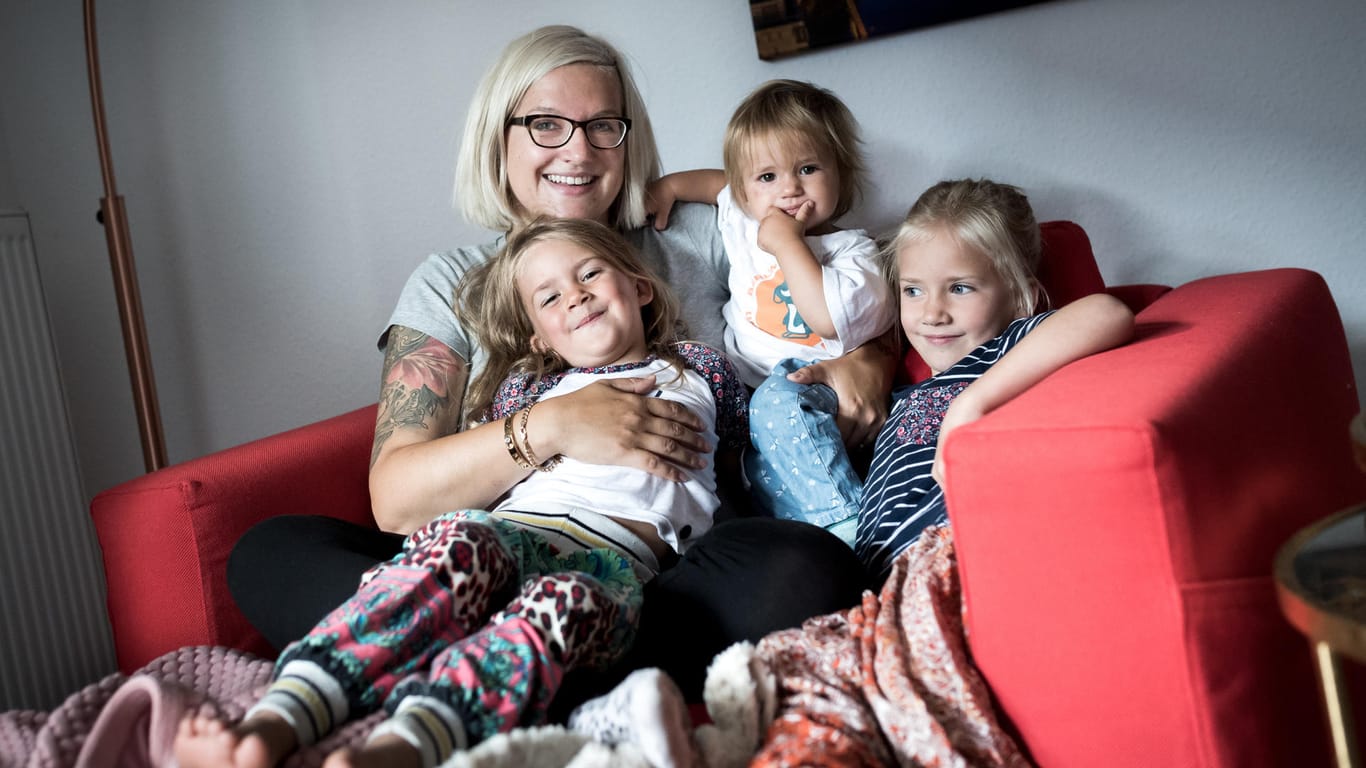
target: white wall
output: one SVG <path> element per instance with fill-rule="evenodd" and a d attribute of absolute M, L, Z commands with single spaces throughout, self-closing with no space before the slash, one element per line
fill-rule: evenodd
<path fill-rule="evenodd" d="M 3 102 L 0 100 L 0 211 L 6 207 L 5 201 L 10 201 L 18 199 L 18 193 L 14 186 L 13 174 L 10 170 L 8 144 L 5 134 L 5 124 Z"/>
<path fill-rule="evenodd" d="M 1215 273 L 1292 265 L 1313 268 L 1327 277 L 1346 322 L 1359 381 L 1366 381 L 1366 271 L 1361 268 L 1366 216 L 1366 11 L 1360 0 L 1203 0 L 1067 0 L 769 63 L 756 59 L 745 0 L 665 2 L 438 2 L 126 0 L 102 4 L 99 25 L 106 102 L 120 190 L 127 202 L 171 460 L 184 460 L 374 401 L 381 359 L 372 346 L 405 277 L 427 251 L 486 239 L 449 209 L 451 166 L 462 116 L 478 75 L 507 40 L 537 24 L 567 21 L 607 36 L 632 55 L 669 169 L 718 164 L 722 128 L 736 100 L 761 81 L 779 76 L 813 80 L 838 92 L 863 122 L 878 189 L 847 223 L 885 231 L 924 188 L 944 176 L 987 175 L 1026 186 L 1042 219 L 1069 218 L 1087 227 L 1108 282 L 1180 282 Z M 88 488 L 92 493 L 143 471 L 103 236 L 93 218 L 101 193 L 85 75 L 79 4 L 17 0 L 0 10 L 0 205 L 20 205 L 32 214 Z"/>

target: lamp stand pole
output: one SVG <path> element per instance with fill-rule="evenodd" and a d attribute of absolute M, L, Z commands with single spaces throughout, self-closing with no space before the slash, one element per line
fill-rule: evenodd
<path fill-rule="evenodd" d="M 123 337 L 130 374 L 144 461 L 147 471 L 152 472 L 167 465 L 165 442 L 160 415 L 130 237 L 122 196 L 117 193 L 105 126 L 94 17 L 94 0 L 84 0 L 85 46 L 95 128 L 105 194 L 101 201 L 100 219 L 105 229 Z"/>

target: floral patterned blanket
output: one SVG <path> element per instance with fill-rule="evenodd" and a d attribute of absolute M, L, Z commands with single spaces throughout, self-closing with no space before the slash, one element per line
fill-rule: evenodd
<path fill-rule="evenodd" d="M 846 611 L 808 620 L 802 627 L 771 634 L 758 644 L 757 652 L 777 678 L 777 715 L 752 766 L 1029 766 L 1029 762 L 997 720 L 986 684 L 970 660 L 962 619 L 962 606 L 952 536 L 947 526 L 928 530 L 908 551 L 899 556 L 880 593 L 864 592 L 862 604 Z"/>

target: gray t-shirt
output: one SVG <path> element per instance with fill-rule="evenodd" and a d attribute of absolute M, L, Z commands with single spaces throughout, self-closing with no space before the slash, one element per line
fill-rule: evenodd
<path fill-rule="evenodd" d="M 723 350 L 725 324 L 720 310 L 729 296 L 728 281 L 729 263 L 718 231 L 715 206 L 680 202 L 673 208 L 666 231 L 657 231 L 648 226 L 626 233 L 626 237 L 637 249 L 644 263 L 661 277 L 677 294 L 690 338 Z M 491 243 L 432 254 L 412 273 L 401 293 L 395 309 L 377 343 L 381 350 L 385 347 L 389 326 L 401 325 L 423 333 L 447 345 L 471 365 L 470 380 L 486 362 L 485 354 L 460 324 L 452 307 L 457 285 L 467 270 L 493 257 L 502 244 L 502 237 Z"/>

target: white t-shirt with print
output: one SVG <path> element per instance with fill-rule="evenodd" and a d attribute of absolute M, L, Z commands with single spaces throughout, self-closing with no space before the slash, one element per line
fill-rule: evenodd
<path fill-rule="evenodd" d="M 759 248 L 757 241 L 759 223 L 741 210 L 728 185 L 718 196 L 718 225 L 730 264 L 729 279 L 730 298 L 721 309 L 726 322 L 725 347 L 745 384 L 756 388 L 782 359 L 822 360 L 835 358 L 885 332 L 894 319 L 894 302 L 877 266 L 877 243 L 863 230 L 842 230 L 826 235 L 804 238 L 822 267 L 825 301 L 838 338 L 823 339 L 805 325 L 787 289 L 785 277 L 775 257 Z"/>

